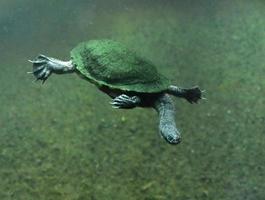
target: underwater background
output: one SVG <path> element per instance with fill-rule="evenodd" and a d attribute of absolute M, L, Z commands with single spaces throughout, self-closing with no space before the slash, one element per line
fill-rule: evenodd
<path fill-rule="evenodd" d="M 265 78 L 265 0 L 259 0 L 91 0 L 0 0 L 0 106 L 0 200 L 125 200 L 169 200 L 199 200 L 203 199 L 220 200 L 263 200 L 265 196 Z M 174 99 L 177 112 L 176 123 L 182 134 L 182 142 L 175 146 L 169 145 L 158 134 L 158 115 L 151 109 L 120 110 L 111 108 L 109 104 L 110 98 L 91 84 L 72 74 L 59 76 L 52 75 L 43 86 L 40 82 L 32 82 L 33 77 L 26 72 L 32 70 L 32 66 L 27 60 L 32 59 L 40 53 L 65 60 L 69 59 L 69 51 L 81 41 L 104 38 L 113 39 L 123 43 L 154 63 L 160 72 L 170 78 L 173 84 L 185 87 L 197 85 L 206 90 L 207 101 L 203 101 L 199 104 L 190 104 L 181 99 Z"/>

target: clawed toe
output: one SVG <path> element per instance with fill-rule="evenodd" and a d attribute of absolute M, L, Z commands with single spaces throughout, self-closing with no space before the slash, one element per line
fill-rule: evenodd
<path fill-rule="evenodd" d="M 42 54 L 39 54 L 37 58 L 37 59 L 41 59 L 50 61 L 51 59 L 48 57 Z"/>
<path fill-rule="evenodd" d="M 45 70 L 42 70 L 40 73 L 36 74 L 36 78 L 39 79 L 41 79 L 45 76 L 46 72 Z"/>
<path fill-rule="evenodd" d="M 39 67 L 33 69 L 33 74 L 35 74 L 44 69 L 44 66 L 43 65 Z"/>
<path fill-rule="evenodd" d="M 126 95 L 121 95 L 119 96 L 114 99 L 113 100 L 111 103 L 112 107 L 115 108 L 121 108 L 125 107 L 123 108 L 127 107 L 127 105 L 129 102 L 129 97 Z"/>
<path fill-rule="evenodd" d="M 121 108 L 119 104 L 115 102 L 110 102 L 110 103 L 112 106 L 112 108 L 117 108 L 115 109 Z"/>
<path fill-rule="evenodd" d="M 199 103 L 197 102 L 201 99 L 207 99 L 204 97 L 202 97 L 202 93 L 205 93 L 205 90 L 199 90 L 201 89 L 197 86 L 194 87 L 186 90 L 186 92 L 185 97 L 189 103 L 193 104 L 194 103 Z"/>
<path fill-rule="evenodd" d="M 30 62 L 34 64 L 35 65 L 39 65 L 37 64 L 41 65 L 46 63 L 46 61 L 44 60 L 27 60 Z"/>
<path fill-rule="evenodd" d="M 124 94 L 123 94 L 114 98 L 112 102 L 110 102 L 113 108 L 123 108 L 125 109 L 132 108 L 138 105 L 139 101 L 140 101 L 138 97 L 135 96 L 131 97 Z"/>

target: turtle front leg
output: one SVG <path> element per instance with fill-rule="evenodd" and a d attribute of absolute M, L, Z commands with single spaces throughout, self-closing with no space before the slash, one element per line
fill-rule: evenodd
<path fill-rule="evenodd" d="M 112 107 L 115 108 L 124 109 L 128 109 L 133 108 L 137 106 L 141 103 L 141 99 L 137 96 L 130 96 L 123 94 L 121 95 L 120 95 L 114 98 L 111 103 Z"/>
<path fill-rule="evenodd" d="M 33 71 L 28 73 L 32 73 L 35 76 L 36 80 L 42 80 L 43 82 L 44 83 L 52 73 L 61 74 L 74 72 L 75 71 L 75 67 L 71 61 L 62 61 L 54 58 L 48 57 L 44 55 L 40 55 L 33 60 L 29 60 L 33 65 Z"/>
<path fill-rule="evenodd" d="M 173 95 L 177 97 L 185 98 L 189 103 L 199 103 L 197 102 L 201 99 L 205 99 L 206 98 L 202 97 L 202 92 L 203 94 L 204 90 L 203 91 L 197 86 L 190 88 L 182 88 L 175 86 L 171 85 L 173 86 L 169 86 L 167 93 Z"/>

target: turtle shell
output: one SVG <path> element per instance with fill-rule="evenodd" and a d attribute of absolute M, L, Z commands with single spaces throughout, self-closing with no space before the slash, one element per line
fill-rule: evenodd
<path fill-rule="evenodd" d="M 159 73 L 152 63 L 138 56 L 135 52 L 128 49 L 123 45 L 117 42 L 110 40 L 92 40 L 90 41 L 81 43 L 71 51 L 71 58 L 77 69 L 83 77 L 100 87 L 102 86 L 106 86 L 112 89 L 117 89 L 127 91 L 131 91 L 145 93 L 154 93 L 161 92 L 167 89 L 169 85 L 169 80 Z"/>

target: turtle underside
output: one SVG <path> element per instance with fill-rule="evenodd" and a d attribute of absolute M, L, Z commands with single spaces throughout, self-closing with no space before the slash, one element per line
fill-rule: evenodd
<path fill-rule="evenodd" d="M 152 63 L 140 57 L 134 52 L 128 49 L 120 43 L 110 40 L 92 40 L 90 41 L 81 43 L 71 51 L 71 57 L 74 64 L 76 65 L 76 69 L 88 80 L 98 86 L 106 86 L 112 89 L 117 89 L 127 91 L 131 91 L 145 93 L 154 93 L 161 92 L 167 89 L 169 85 L 169 80 L 159 73 Z"/>

